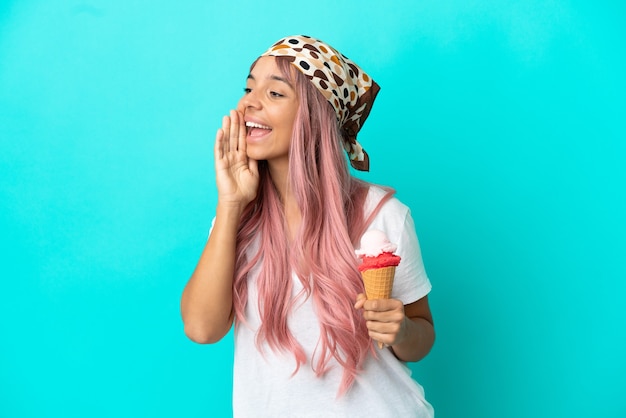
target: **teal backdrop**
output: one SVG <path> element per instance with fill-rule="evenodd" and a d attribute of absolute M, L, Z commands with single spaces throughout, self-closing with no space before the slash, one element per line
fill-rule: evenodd
<path fill-rule="evenodd" d="M 431 355 L 411 368 L 441 418 L 626 417 L 626 256 L 626 121 L 626 3 L 619 1 L 532 0 L 507 2 L 494 0 L 257 2 L 98 0 L 2 0 L 0 12 L 0 418 L 83 417 L 230 417 L 231 413 L 233 335 L 212 346 L 195 345 L 184 337 L 178 299 L 205 242 L 216 202 L 212 156 L 214 134 L 224 113 L 237 104 L 251 61 L 281 36 L 302 33 L 322 38 L 360 64 L 383 88 L 360 138 L 372 159 L 371 172 L 362 178 L 396 187 L 399 198 L 411 207 L 433 289 L 430 297 L 438 335 Z"/>

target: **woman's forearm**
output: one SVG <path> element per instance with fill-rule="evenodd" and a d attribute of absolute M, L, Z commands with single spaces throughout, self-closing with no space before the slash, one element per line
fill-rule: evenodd
<path fill-rule="evenodd" d="M 219 341 L 229 330 L 233 322 L 232 291 L 236 252 L 236 237 L 242 209 L 235 206 L 222 206 L 218 205 L 215 223 L 196 268 L 185 288 L 181 300 L 181 311 L 186 335 L 192 340 L 199 343 L 213 343 Z"/>
<path fill-rule="evenodd" d="M 433 324 L 424 318 L 420 317 L 411 318 L 405 317 L 403 327 L 405 328 L 404 339 L 399 343 L 390 347 L 398 359 L 408 362 L 415 362 L 420 360 L 428 354 L 434 344 L 435 334 Z"/>

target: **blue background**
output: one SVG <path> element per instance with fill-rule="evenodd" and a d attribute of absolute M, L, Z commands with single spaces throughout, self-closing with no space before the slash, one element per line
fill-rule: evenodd
<path fill-rule="evenodd" d="M 278 38 L 303 32 L 325 40 L 361 65 L 383 87 L 360 139 L 372 158 L 372 170 L 364 179 L 395 186 L 401 199 L 411 207 L 434 289 L 430 297 L 439 336 L 430 357 L 412 366 L 439 418 L 626 417 L 625 245 L 626 69 L 626 5 L 617 1 L 532 0 L 513 2 L 483 0 L 318 2 L 255 2 L 155 1 L 2 0 L 0 14 L 0 417 L 229 417 L 231 397 L 232 337 L 212 346 L 198 346 L 185 339 L 179 314 L 179 297 L 204 244 L 216 201 L 211 145 L 222 115 L 237 103 L 250 62 Z"/>

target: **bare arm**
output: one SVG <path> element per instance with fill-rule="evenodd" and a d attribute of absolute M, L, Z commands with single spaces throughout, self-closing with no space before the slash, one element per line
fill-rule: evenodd
<path fill-rule="evenodd" d="M 416 362 L 426 356 L 434 344 L 435 335 L 432 316 L 426 296 L 408 305 L 403 305 L 400 300 L 390 299 L 366 300 L 365 295 L 360 294 L 357 298 L 356 309 L 363 308 L 363 313 L 370 336 L 374 339 L 390 346 L 399 360 Z"/>
<path fill-rule="evenodd" d="M 181 301 L 181 309 L 186 335 L 192 340 L 199 343 L 213 343 L 219 341 L 229 330 L 233 322 L 232 303 L 232 286 L 234 274 L 236 233 L 241 211 L 234 208 L 222 207 L 218 205 L 215 224 L 194 272 L 184 290 Z"/>
<path fill-rule="evenodd" d="M 241 215 L 247 204 L 255 198 L 258 187 L 258 173 L 257 162 L 246 157 L 246 131 L 241 112 L 231 111 L 231 115 L 224 118 L 221 129 L 217 132 L 214 151 L 218 196 L 215 223 L 198 263 L 182 294 L 181 303 L 181 311 L 186 335 L 192 340 L 199 343 L 213 343 L 219 341 L 229 330 L 233 321 L 232 285 L 235 272 L 236 238 Z"/>

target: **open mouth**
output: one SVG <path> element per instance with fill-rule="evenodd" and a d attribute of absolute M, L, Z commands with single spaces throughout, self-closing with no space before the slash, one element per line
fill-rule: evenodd
<path fill-rule="evenodd" d="M 272 128 L 258 123 L 252 122 L 246 122 L 247 134 L 248 136 L 253 137 L 257 137 L 265 135 L 271 132 Z"/>

